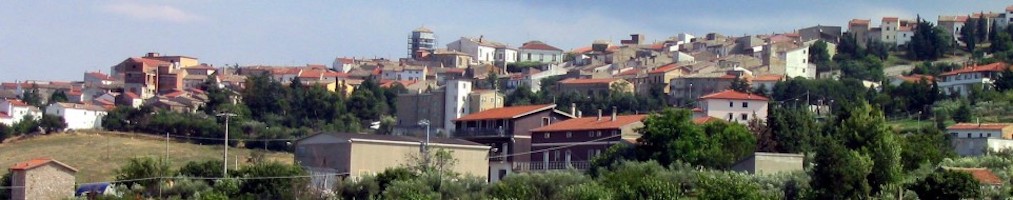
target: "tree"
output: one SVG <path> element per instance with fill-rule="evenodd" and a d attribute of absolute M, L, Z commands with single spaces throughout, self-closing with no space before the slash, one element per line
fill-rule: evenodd
<path fill-rule="evenodd" d="M 859 47 L 859 43 L 864 41 L 858 41 L 857 36 L 853 33 L 848 32 L 844 34 L 841 38 L 840 44 L 837 47 L 837 53 L 839 54 L 834 57 L 834 60 L 845 59 L 858 58 L 865 57 L 864 49 L 860 45 Z"/>
<path fill-rule="evenodd" d="M 12 136 L 13 134 L 13 129 L 5 124 L 0 123 L 0 143 L 3 143 L 4 140 Z"/>
<path fill-rule="evenodd" d="M 777 148 L 775 148 L 775 152 L 792 153 L 803 153 L 813 150 L 813 143 L 814 133 L 819 132 L 819 126 L 816 121 L 816 116 L 809 110 L 801 107 L 787 106 L 771 106 L 768 115 L 767 124 L 770 130 L 772 137 L 772 142 L 777 144 Z"/>
<path fill-rule="evenodd" d="M 21 99 L 26 103 L 33 106 L 40 107 L 44 106 L 42 100 L 41 96 L 39 92 L 38 87 L 37 85 L 33 83 L 32 88 L 28 90 L 22 94 Z"/>
<path fill-rule="evenodd" d="M 943 170 L 939 170 L 922 179 L 920 179 L 909 188 L 918 194 L 919 199 L 933 200 L 954 199 L 978 199 L 980 192 L 979 182 L 972 177 L 969 173 L 957 171 Z"/>
<path fill-rule="evenodd" d="M 45 105 L 48 105 L 59 102 L 69 102 L 69 99 L 65 91 L 63 90 L 56 90 L 50 97 L 47 104 Z"/>
<path fill-rule="evenodd" d="M 251 195 L 254 197 L 268 199 L 295 199 L 302 191 L 306 191 L 301 187 L 305 187 L 308 183 L 308 179 L 302 178 L 294 179 L 250 179 L 242 181 L 240 185 L 240 193 Z M 284 164 L 273 162 L 267 163 L 258 163 L 254 165 L 246 166 L 238 171 L 242 177 L 254 178 L 261 177 L 279 177 L 302 176 L 307 174 L 302 167 L 295 165 Z"/>
<path fill-rule="evenodd" d="M 558 199 L 585 200 L 609 200 L 613 199 L 614 194 L 611 189 L 607 188 L 596 182 L 589 182 L 576 185 L 572 185 L 566 188 L 561 192 L 557 195 Z"/>
<path fill-rule="evenodd" d="M 7 173 L 3 174 L 3 175 L 0 179 L 0 187 L 11 187 L 13 184 L 13 177 L 12 179 L 13 173 Z M 6 191 L 0 192 L 0 200 L 7 200 L 11 199 L 11 194 L 10 189 Z"/>
<path fill-rule="evenodd" d="M 959 40 L 964 43 L 967 51 L 970 52 L 974 52 L 975 49 L 978 42 L 977 32 L 978 32 L 976 24 L 977 24 L 978 19 L 969 17 L 965 23 L 966 25 L 961 29 L 959 33 L 960 35 Z"/>
<path fill-rule="evenodd" d="M 748 93 L 750 88 L 750 86 L 748 82 L 742 77 L 736 77 L 732 82 L 730 88 L 728 88 L 739 92 Z"/>
<path fill-rule="evenodd" d="M 157 191 L 157 188 L 162 186 L 158 183 L 164 180 L 157 177 L 166 177 L 172 174 L 168 163 L 162 161 L 158 161 L 152 157 L 139 157 L 128 160 L 127 164 L 116 170 L 116 181 L 123 181 L 122 183 L 129 186 L 138 185 L 148 190 L 146 193 L 150 195 L 153 191 Z"/>
<path fill-rule="evenodd" d="M 1013 49 L 1013 39 L 1009 33 L 1005 32 L 996 32 L 996 36 L 992 39 L 990 47 L 990 52 L 995 53 L 1001 52 L 1005 52 Z"/>
<path fill-rule="evenodd" d="M 39 123 L 39 126 L 47 133 L 57 132 L 62 131 L 67 128 L 68 124 L 67 124 L 62 116 L 58 116 L 54 115 L 44 114 Z"/>
<path fill-rule="evenodd" d="M 889 53 L 889 47 L 884 43 L 878 40 L 870 40 L 866 42 L 866 48 L 869 55 L 872 55 L 881 60 L 885 60 L 888 59 Z"/>
<path fill-rule="evenodd" d="M 945 158 L 951 158 L 957 156 L 950 145 L 950 141 L 947 134 L 932 126 L 928 128 L 922 128 L 920 131 L 909 134 L 903 137 L 901 158 L 902 156 L 903 168 L 906 171 L 912 171 L 917 169 L 923 165 L 933 165 L 940 162 Z"/>
<path fill-rule="evenodd" d="M 846 112 L 847 117 L 839 117 L 842 119 L 837 126 L 834 134 L 842 139 L 846 148 L 854 150 L 871 158 L 872 169 L 868 179 L 868 184 L 871 188 L 871 193 L 878 193 L 884 185 L 888 185 L 900 181 L 901 176 L 900 145 L 895 138 L 896 136 L 889 128 L 886 124 L 882 112 L 873 108 L 868 104 L 863 102 Z"/>
<path fill-rule="evenodd" d="M 976 24 L 973 24 L 975 25 L 977 30 L 975 36 L 976 36 L 978 41 L 981 42 L 985 42 L 990 40 L 990 38 L 988 38 L 989 32 L 988 19 L 983 12 L 980 12 L 980 14 L 978 20 L 976 20 Z M 967 24 L 970 25 L 972 24 Z"/>
<path fill-rule="evenodd" d="M 700 165 L 706 167 L 722 169 L 730 167 L 733 163 L 752 153 L 755 149 L 756 139 L 745 126 L 736 123 L 716 122 L 709 123 L 701 127 L 691 122 L 689 111 L 684 109 L 666 109 L 660 113 L 648 116 L 639 132 L 644 133 L 638 141 L 638 155 L 643 159 L 653 159 L 664 165 L 668 165 L 678 160 L 694 165 Z"/>
<path fill-rule="evenodd" d="M 720 122 L 711 122 L 704 125 L 704 132 L 707 134 L 708 144 L 716 145 L 718 146 L 711 146 L 706 150 L 710 150 L 707 155 L 705 160 L 700 163 L 704 166 L 721 169 L 726 169 L 731 167 L 737 162 L 751 155 L 755 152 L 756 141 L 755 137 L 745 126 L 738 123 Z"/>
<path fill-rule="evenodd" d="M 918 23 L 910 42 L 909 43 L 909 54 L 911 58 L 921 60 L 934 60 L 940 58 L 946 54 L 950 49 L 951 40 L 948 32 L 940 28 L 935 26 L 931 23 L 924 20 L 919 16 L 917 19 Z"/>
<path fill-rule="evenodd" d="M 827 43 L 821 40 L 818 40 L 809 47 L 809 58 L 810 62 L 818 66 L 822 66 L 827 64 L 831 60 L 830 56 L 828 52 L 828 47 Z"/>
<path fill-rule="evenodd" d="M 824 141 L 817 148 L 814 164 L 815 166 L 810 175 L 812 177 L 811 186 L 813 190 L 814 199 L 867 199 L 870 191 L 870 187 L 866 179 L 872 170 L 872 160 L 858 152 L 847 149 L 841 144 L 835 141 L 829 139 Z"/>
<path fill-rule="evenodd" d="M 661 178 L 667 176 L 665 168 L 659 164 L 653 161 L 645 162 L 625 162 L 619 165 L 613 170 L 605 172 L 599 177 L 599 182 L 606 188 L 611 188 L 615 191 L 613 199 L 679 199 L 681 195 L 681 191 L 677 185 L 671 181 Z"/>
<path fill-rule="evenodd" d="M 200 178 L 211 177 L 218 177 L 222 176 L 222 160 L 206 160 L 201 162 L 195 161 L 191 161 L 186 164 L 179 169 L 178 175 L 186 177 Z M 214 182 L 208 179 L 208 183 L 212 183 Z"/>
<path fill-rule="evenodd" d="M 1013 88 L 1013 67 L 1005 69 L 999 74 L 999 78 L 996 79 L 994 83 L 994 87 L 995 87 L 997 91 L 1003 91 L 1003 92 L 1012 90 Z"/>
<path fill-rule="evenodd" d="M 492 197 L 498 199 L 524 199 L 541 200 L 554 199 L 564 191 L 568 187 L 584 183 L 592 182 L 591 178 L 583 174 L 571 171 L 555 171 L 543 173 L 524 173 L 508 176 L 499 182 L 490 186 L 488 194 Z"/>
<path fill-rule="evenodd" d="M 487 85 L 486 89 L 500 90 L 499 89 L 499 79 L 498 75 L 500 75 L 494 70 L 490 70 L 485 80 Z"/>
<path fill-rule="evenodd" d="M 957 109 L 954 113 L 953 116 L 953 120 L 959 123 L 962 122 L 971 122 L 972 120 L 972 112 L 969 103 L 965 101 L 960 101 L 960 104 Z"/>

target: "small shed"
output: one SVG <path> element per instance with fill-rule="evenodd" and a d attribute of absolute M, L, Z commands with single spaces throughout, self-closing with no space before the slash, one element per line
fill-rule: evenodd
<path fill-rule="evenodd" d="M 14 164 L 9 170 L 12 174 L 12 188 L 10 196 L 12 200 L 24 200 L 28 199 L 39 200 L 57 200 L 69 198 L 74 196 L 74 189 L 76 180 L 75 175 L 78 170 L 64 163 L 48 158 L 37 158 L 31 160 Z"/>

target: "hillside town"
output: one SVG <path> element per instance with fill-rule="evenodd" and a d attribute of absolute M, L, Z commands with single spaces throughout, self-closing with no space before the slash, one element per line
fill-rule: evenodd
<path fill-rule="evenodd" d="M 167 158 L 171 141 L 226 148 L 219 160 L 195 160 L 176 170 L 160 161 L 163 155 L 139 155 L 118 169 L 101 169 L 116 174 L 107 180 L 78 180 L 86 166 L 54 159 L 63 156 L 41 151 L 19 153 L 33 159 L 13 160 L 0 186 L 1 199 L 629 199 L 1003 199 L 1013 197 L 1013 39 L 1013 6 L 947 16 L 857 16 L 849 21 L 798 25 L 797 29 L 777 33 L 750 35 L 679 33 L 667 36 L 632 33 L 619 40 L 593 40 L 582 46 L 565 47 L 535 39 L 514 45 L 491 37 L 442 35 L 434 26 L 405 27 L 406 42 L 403 55 L 386 58 L 336 55 L 330 63 L 309 63 L 304 65 L 208 64 L 197 56 L 143 52 L 108 61 L 108 67 L 88 69 L 76 80 L 18 80 L 0 84 L 0 143 L 12 148 L 37 138 L 66 134 L 108 134 L 164 140 Z M 229 147 L 292 154 L 287 164 L 229 155 Z"/>

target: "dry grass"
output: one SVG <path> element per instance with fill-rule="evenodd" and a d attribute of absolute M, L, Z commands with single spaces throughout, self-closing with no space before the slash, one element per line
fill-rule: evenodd
<path fill-rule="evenodd" d="M 165 141 L 145 135 L 99 132 L 80 132 L 76 133 L 64 133 L 41 136 L 14 141 L 10 141 L 0 144 L 0 166 L 8 167 L 16 163 L 39 157 L 48 157 L 70 165 L 80 170 L 77 174 L 77 183 L 86 183 L 113 180 L 115 176 L 115 170 L 131 158 L 148 156 L 161 158 L 166 155 Z M 202 145 L 170 141 L 168 151 L 170 164 L 176 169 L 190 161 L 199 161 L 222 158 L 222 145 Z M 233 169 L 237 156 L 240 165 L 247 164 L 247 160 L 253 152 L 266 152 L 241 148 L 229 148 L 229 168 Z M 291 163 L 293 159 L 292 153 L 278 152 L 267 152 L 264 157 L 268 160 L 286 163 Z"/>

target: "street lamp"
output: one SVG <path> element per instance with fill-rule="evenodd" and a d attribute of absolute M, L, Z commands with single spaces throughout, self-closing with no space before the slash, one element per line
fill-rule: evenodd
<path fill-rule="evenodd" d="M 238 116 L 236 114 L 230 113 L 224 112 L 226 113 L 220 113 L 215 116 L 221 117 L 224 116 L 226 120 L 225 121 L 225 126 L 224 143 L 223 166 L 223 178 L 227 178 L 227 172 L 228 150 L 229 145 L 228 147 L 229 138 L 228 140 L 229 130 L 229 121 L 230 117 Z"/>
<path fill-rule="evenodd" d="M 422 147 L 423 155 L 425 159 L 425 163 L 428 167 L 429 161 L 429 155 L 428 146 L 430 142 L 430 121 L 426 119 L 423 119 L 418 122 L 419 127 L 420 126 L 425 126 L 426 128 L 426 138 L 425 142 Z"/>

